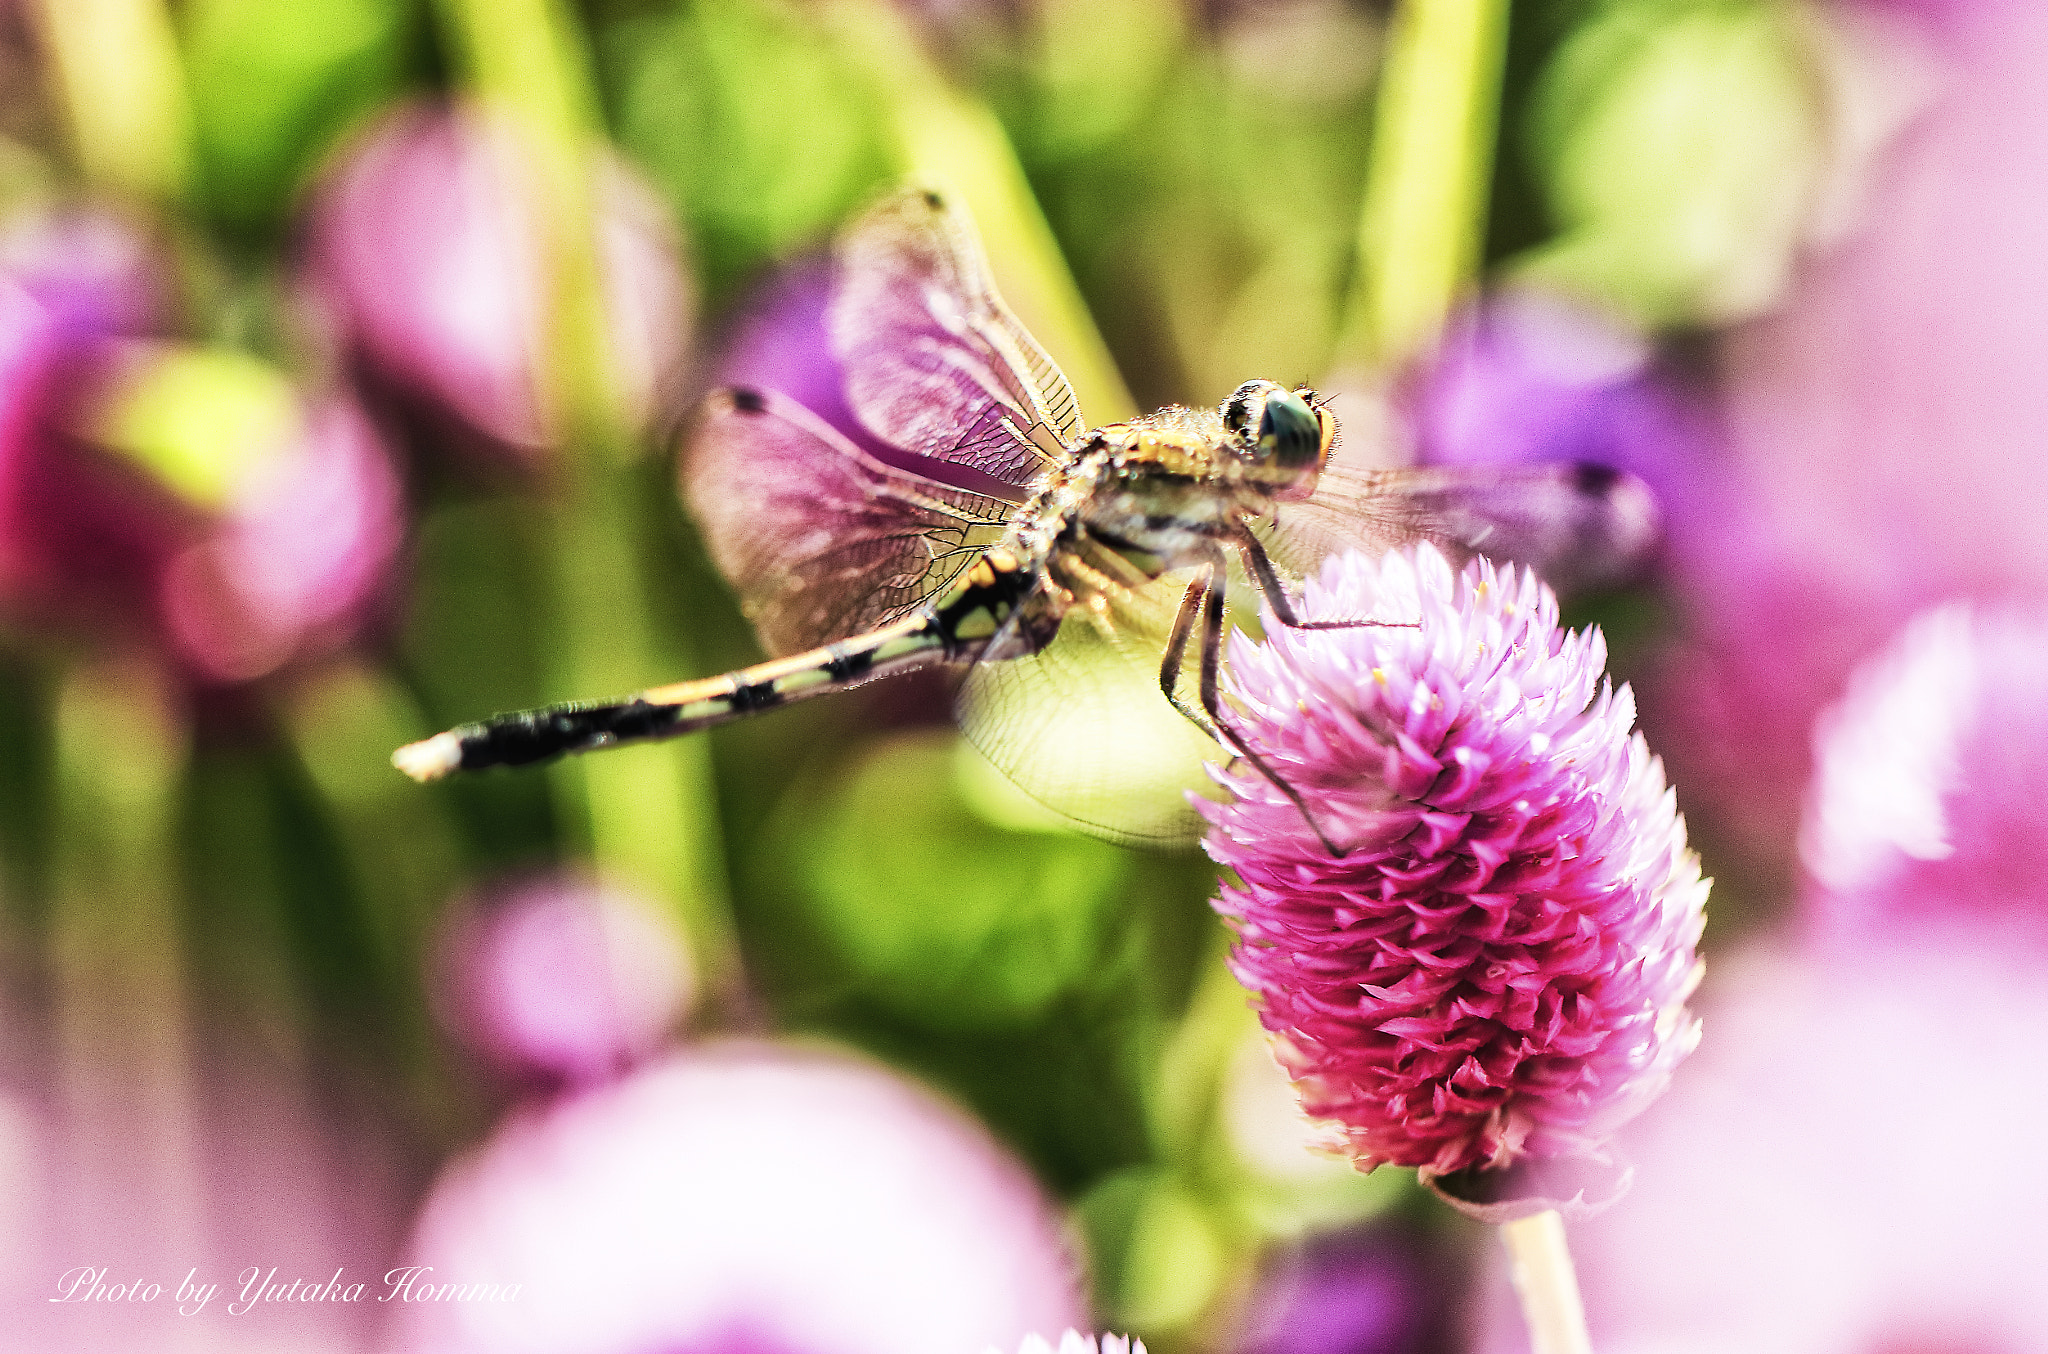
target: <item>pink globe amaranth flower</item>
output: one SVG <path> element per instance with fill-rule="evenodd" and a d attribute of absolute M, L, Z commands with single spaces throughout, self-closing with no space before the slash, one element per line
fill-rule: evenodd
<path fill-rule="evenodd" d="M 481 1149 L 449 1168 L 427 1199 L 404 1265 L 421 1267 L 426 1282 L 519 1285 L 514 1301 L 397 1303 L 388 1348 L 458 1354 L 774 1351 L 778 1354 L 950 1354 L 1016 1346 L 1027 1333 L 1081 1325 L 1084 1311 L 1056 1215 L 1030 1176 L 977 1125 L 896 1073 L 846 1055 L 737 1041 L 695 1047 L 613 1083 L 516 1115 Z"/>
<path fill-rule="evenodd" d="M 440 981 L 444 1017 L 458 1036 L 497 1066 L 522 1078 L 558 1085 L 586 1085 L 619 1075 L 658 1051 L 691 997 L 691 979 L 681 933 L 654 901 L 592 879 L 571 875 L 544 875 L 507 884 L 457 905 L 443 938 Z"/>
<path fill-rule="evenodd" d="M 1925 611 L 1852 675 L 1846 695 L 1819 720 L 1815 740 L 1816 768 L 1801 837 L 1809 917 L 1824 934 L 1879 933 L 1968 919 L 1997 921 L 2012 938 L 2048 939 L 2048 653 L 2048 610 L 1979 609 L 1955 604 Z"/>
<path fill-rule="evenodd" d="M 1316 825 L 1274 784 L 1241 763 L 1220 776 L 1234 800 L 1197 806 L 1209 820 L 1208 853 L 1237 876 L 1216 905 L 1239 930 L 1232 961 L 1312 1115 L 1335 1121 L 1359 1166 L 1412 1165 L 1459 1196 L 1501 1203 L 1578 1190 L 1542 1164 L 1600 1162 L 1609 1135 L 1659 1094 L 1698 1036 L 1685 1003 L 1701 972 L 1695 953 L 1707 892 L 1659 763 L 1631 730 L 1633 700 L 1603 685 L 1604 644 L 1598 631 L 1560 632 L 1555 597 L 1531 574 L 1477 560 L 1460 575 L 1430 546 L 1371 559 L 1353 552 L 1333 557 L 1306 589 L 1306 617 L 1395 621 L 1395 625 L 1313 631 L 1267 626 L 1268 642 L 1234 639 L 1228 688 L 1248 743 L 1304 800 Z M 1333 857 L 1314 827 L 1348 849 Z"/>
<path fill-rule="evenodd" d="M 1099 1337 L 1069 1328 L 1062 1333 L 1056 1346 L 1043 1336 L 1035 1333 L 1028 1336 L 1016 1348 L 1018 1354 L 1148 1354 L 1143 1341 L 1135 1338 L 1106 1334 Z M 986 1354 L 1008 1354 L 1007 1350 L 997 1350 L 992 1347 Z"/>
<path fill-rule="evenodd" d="M 497 449 L 529 462 L 542 457 L 560 434 L 545 375 L 552 301 L 541 173 L 516 130 L 473 108 L 414 105 L 387 116 L 351 148 L 316 197 L 307 231 L 306 274 L 372 372 Z M 678 235 L 655 193 L 614 157 L 597 157 L 592 172 L 593 223 L 607 318 L 608 359 L 620 402 L 636 428 L 651 423 L 679 394 L 693 302 Z"/>

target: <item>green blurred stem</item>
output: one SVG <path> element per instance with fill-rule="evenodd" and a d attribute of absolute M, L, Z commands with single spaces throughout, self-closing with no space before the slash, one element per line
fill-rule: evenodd
<path fill-rule="evenodd" d="M 736 1017 L 744 1013 L 743 977 L 729 905 L 708 741 L 701 735 L 567 759 L 549 772 L 563 800 L 587 805 L 593 855 L 606 874 L 640 884 L 671 900 L 689 939 L 701 992 L 714 1012 Z M 559 642 L 550 655 L 555 695 L 615 695 L 697 672 L 687 646 L 674 636 L 658 642 L 647 622 L 652 610 L 639 547 L 646 529 L 636 494 L 637 480 L 628 468 L 590 466 L 570 478 L 552 524 L 558 536 L 547 553 Z"/>
<path fill-rule="evenodd" d="M 1480 254 L 1498 118 L 1501 72 L 1508 22 L 1509 0 L 1402 0 L 1392 22 L 1376 105 L 1374 132 L 1358 238 L 1359 264 L 1334 368 L 1369 372 L 1397 367 L 1432 351 L 1452 304 L 1472 278 Z"/>
<path fill-rule="evenodd" d="M 1160 1060 L 1152 1101 L 1154 1140 L 1162 1160 L 1190 1170 L 1203 1140 L 1211 1131 L 1228 1066 L 1247 1030 L 1257 1026 L 1247 995 L 1227 963 L 1231 942 L 1227 928 L 1214 926 L 1209 955 L 1188 1008 Z"/>
<path fill-rule="evenodd" d="M 75 1187 L 65 1206 L 82 1217 L 121 1217 L 170 1252 L 200 1253 L 203 1199 L 185 940 L 179 920 L 178 786 L 187 748 L 186 732 L 170 709 L 162 673 L 141 662 L 84 666 L 65 680 L 57 704 L 54 757 L 56 777 L 55 902 L 49 938 L 62 1110 Z"/>
<path fill-rule="evenodd" d="M 903 174 L 950 187 L 966 200 L 975 218 L 999 288 L 1007 304 L 1051 354 L 1072 385 L 1085 416 L 1096 424 L 1130 418 L 1137 410 L 1059 248 L 1004 129 L 986 105 L 959 89 L 934 63 L 918 31 L 897 6 L 882 0 L 835 0 L 826 10 L 827 22 L 883 92 Z"/>
<path fill-rule="evenodd" d="M 564 452 L 547 556 L 554 637 L 544 656 L 553 698 L 604 698 L 691 674 L 664 667 L 688 656 L 683 645 L 659 642 L 650 625 L 650 589 L 643 573 L 648 522 L 641 510 L 633 458 L 638 450 L 613 379 L 596 226 L 598 119 L 587 48 L 561 0 L 440 0 L 439 11 L 479 103 L 504 118 L 536 165 L 553 305 L 543 388 L 554 394 Z M 549 773 L 568 818 L 587 813 L 590 845 L 600 871 L 671 900 L 687 930 L 702 993 L 729 1013 L 738 1007 L 742 975 L 727 900 L 708 750 L 701 738 L 569 760 Z"/>
<path fill-rule="evenodd" d="M 164 0 L 33 0 L 31 9 L 40 41 L 47 51 L 74 152 L 83 175 L 95 183 L 146 199 L 181 200 L 188 196 L 193 166 L 191 118 L 174 30 Z"/>
<path fill-rule="evenodd" d="M 396 1006 L 384 1013 L 384 1023 L 396 1033 L 413 1104 L 424 1106 L 438 1133 L 452 1133 L 457 1110 L 435 1053 L 437 1039 L 424 999 L 423 977 L 429 964 L 431 929 L 459 876 L 460 843 L 438 800 L 391 773 L 386 750 L 434 732 L 405 692 L 379 669 L 343 661 L 285 691 L 278 717 L 333 819 L 351 863 L 379 973 L 379 988 Z"/>
<path fill-rule="evenodd" d="M 566 443 L 580 453 L 627 461 L 636 449 L 624 423 L 605 321 L 604 291 L 596 233 L 596 148 L 599 120 L 587 48 L 560 0 L 439 0 L 438 9 L 451 46 L 460 56 L 472 97 L 516 139 L 519 162 L 532 173 L 548 274 L 551 279 L 548 359 L 539 376 L 561 421 Z"/>
<path fill-rule="evenodd" d="M 1510 1259 L 1510 1276 L 1521 1305 L 1530 1337 L 1532 1354 L 1592 1354 L 1580 1295 L 1561 1217 L 1554 1209 L 1502 1225 L 1500 1231 Z"/>

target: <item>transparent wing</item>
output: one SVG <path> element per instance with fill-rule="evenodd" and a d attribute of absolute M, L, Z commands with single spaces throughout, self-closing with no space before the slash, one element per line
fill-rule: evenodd
<path fill-rule="evenodd" d="M 796 652 L 888 623 L 944 589 L 1002 532 L 1013 504 L 936 483 L 881 465 L 796 401 L 768 390 L 730 389 L 712 393 L 693 424 L 683 470 L 685 498 L 704 529 L 714 562 L 740 590 L 742 604 L 771 654 Z"/>
<path fill-rule="evenodd" d="M 833 351 L 846 368 L 846 395 L 858 419 L 873 435 L 905 452 L 963 466 L 1020 488 L 1029 488 L 1083 430 L 1077 402 L 1066 379 L 998 297 L 969 217 L 945 194 L 915 188 L 885 198 L 847 229 L 837 245 L 838 279 L 826 320 Z"/>
<path fill-rule="evenodd" d="M 1107 596 L 1101 613 L 1084 604 L 1069 609 L 1053 642 L 1037 654 L 982 662 L 971 669 L 957 701 L 961 727 L 978 750 L 1025 792 L 1092 833 L 1117 841 L 1170 845 L 1192 841 L 1203 825 L 1187 801 L 1187 793 L 1216 794 L 1205 765 L 1229 762 L 1231 754 L 1173 707 L 1162 694 L 1159 672 L 1173 617 L 1192 574 L 1167 574 L 1146 587 Z M 1189 706 L 1198 705 L 1198 645 L 1190 641 L 1180 687 Z"/>
<path fill-rule="evenodd" d="M 1458 564 L 1475 554 L 1532 565 L 1553 587 L 1568 591 L 1623 582 L 1640 568 L 1658 539 L 1658 516 L 1648 487 L 1631 475 L 1588 464 L 1515 465 L 1362 470 L 1336 465 L 1325 471 L 1311 500 L 1281 505 L 1259 532 L 1278 564 L 1299 576 L 1311 572 L 1333 551 L 1353 547 L 1375 554 L 1419 540 L 1430 540 Z"/>

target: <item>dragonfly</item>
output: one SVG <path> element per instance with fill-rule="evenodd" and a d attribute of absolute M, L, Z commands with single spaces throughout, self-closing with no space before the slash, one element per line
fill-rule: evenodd
<path fill-rule="evenodd" d="M 717 565 L 733 584 L 770 658 L 744 668 L 608 699 L 501 714 L 400 748 L 393 762 L 418 781 L 700 731 L 868 682 L 936 666 L 967 670 L 957 703 L 967 737 L 1021 788 L 1083 826 L 1118 840 L 1173 841 L 1199 830 L 1183 791 L 1207 785 L 1204 763 L 1240 758 L 1292 798 L 1333 854 L 1342 855 L 1298 795 L 1241 734 L 1218 681 L 1228 631 L 1254 601 L 1268 624 L 1299 628 L 1416 623 L 1395 618 L 1306 619 L 1292 587 L 1335 549 L 1384 550 L 1427 539 L 1458 563 L 1479 551 L 1526 561 L 1558 578 L 1611 569 L 1641 554 L 1655 514 L 1640 480 L 1593 466 L 1359 468 L 1337 456 L 1337 417 L 1315 390 L 1256 378 L 1213 407 L 1173 406 L 1091 429 L 1065 376 L 997 294 L 970 218 L 952 193 L 920 186 L 885 196 L 839 234 L 823 311 L 825 390 L 800 397 L 764 384 L 730 384 L 707 396 L 686 432 L 681 484 Z M 1150 756 L 1166 765 L 1167 795 L 1135 793 L 1115 763 Z"/>

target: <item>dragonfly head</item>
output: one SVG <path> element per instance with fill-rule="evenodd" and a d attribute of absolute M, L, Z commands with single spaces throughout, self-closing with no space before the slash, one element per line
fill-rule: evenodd
<path fill-rule="evenodd" d="M 1313 490 L 1316 476 L 1326 461 L 1337 434 L 1336 419 L 1307 386 L 1289 390 L 1271 381 L 1257 380 L 1242 385 L 1221 407 L 1221 417 L 1239 452 L 1254 468 L 1267 472 L 1259 477 L 1270 484 L 1274 497 L 1282 499 L 1306 498 Z"/>

